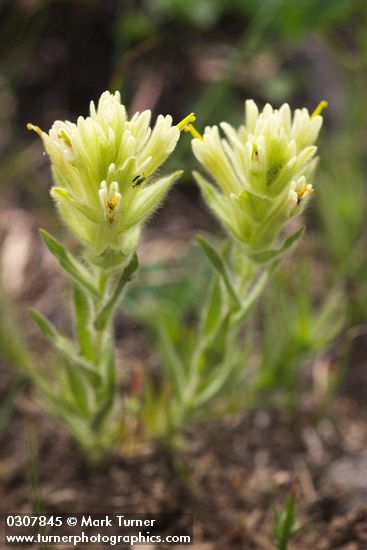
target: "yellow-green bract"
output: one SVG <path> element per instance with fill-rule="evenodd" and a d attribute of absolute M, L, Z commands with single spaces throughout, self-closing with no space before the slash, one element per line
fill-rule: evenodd
<path fill-rule="evenodd" d="M 151 182 L 152 176 L 174 149 L 179 138 L 180 130 L 172 124 L 172 117 L 159 115 L 154 127 L 150 127 L 151 111 L 136 113 L 129 121 L 125 107 L 121 104 L 119 91 L 115 93 L 103 92 L 96 107 L 91 101 L 89 118 L 79 117 L 76 123 L 56 121 L 48 133 L 29 123 L 28 128 L 33 129 L 42 137 L 46 151 L 51 161 L 55 185 L 51 190 L 61 216 L 69 227 L 94 255 L 101 255 L 107 251 L 115 252 L 127 258 L 136 248 L 143 223 L 155 209 L 180 173 L 178 172 Z"/>
<path fill-rule="evenodd" d="M 320 113 L 327 103 L 322 101 L 311 116 L 306 108 L 298 109 L 292 114 L 289 105 L 285 103 L 278 111 L 267 104 L 261 114 L 253 100 L 247 100 L 245 106 L 245 123 L 236 130 L 226 122 L 220 124 L 226 138 L 222 140 L 217 126 L 207 127 L 202 135 L 192 141 L 192 147 L 195 155 L 216 182 L 215 186 L 198 173 L 194 174 L 208 205 L 231 234 L 244 243 L 250 254 L 259 252 L 271 246 L 279 232 L 287 221 L 301 212 L 313 190 L 310 180 L 316 164 L 316 155 L 317 148 L 314 144 L 318 136 L 323 120 Z"/>

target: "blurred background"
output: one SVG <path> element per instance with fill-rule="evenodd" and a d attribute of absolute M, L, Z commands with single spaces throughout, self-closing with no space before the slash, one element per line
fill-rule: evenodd
<path fill-rule="evenodd" d="M 180 499 L 200 515 L 198 541 L 219 540 L 224 548 L 267 548 L 255 535 L 261 522 L 270 529 L 272 510 L 297 472 L 304 515 L 315 514 L 325 527 L 325 546 L 316 546 L 311 526 L 297 548 L 344 548 L 350 539 L 361 549 L 366 542 L 366 516 L 359 521 L 360 505 L 367 502 L 367 346 L 366 233 L 367 101 L 367 3 L 363 0 L 49 0 L 1 0 L 0 5 L 0 339 L 1 381 L 0 435 L 3 452 L 0 477 L 8 500 L 16 508 L 33 506 L 39 491 L 48 508 L 88 502 L 85 484 L 92 486 L 99 501 L 103 478 L 94 471 L 81 475 L 82 460 L 77 468 L 65 466 L 74 460 L 75 449 L 56 421 L 48 418 L 33 398 L 33 391 L 21 367 L 30 364 L 47 368 L 49 350 L 29 320 L 28 307 L 36 307 L 66 331 L 70 320 L 68 289 L 56 265 L 41 245 L 37 230 L 40 225 L 76 247 L 56 217 L 48 191 L 51 179 L 47 158 L 43 157 L 41 144 L 25 127 L 29 121 L 47 130 L 55 120 L 87 116 L 90 99 L 96 100 L 104 90 L 119 90 L 130 114 L 148 108 L 155 114 L 171 114 L 176 122 L 192 111 L 196 112 L 198 130 L 225 120 L 237 126 L 243 121 L 244 99 L 253 98 L 261 107 L 268 101 L 276 108 L 286 101 L 294 108 L 306 106 L 311 112 L 321 100 L 327 100 L 313 200 L 305 213 L 306 237 L 277 272 L 243 335 L 247 369 L 241 385 L 229 387 L 227 401 L 206 420 L 210 429 L 200 426 L 192 430 L 193 449 L 183 458 L 149 455 L 154 468 L 146 471 L 146 460 L 141 453 L 112 465 L 103 479 L 114 486 L 113 504 L 126 502 L 122 485 L 129 486 L 137 509 L 147 493 L 160 509 L 177 507 Z M 194 246 L 196 232 L 210 230 L 222 234 L 205 208 L 190 173 L 197 165 L 191 153 L 189 135 L 183 135 L 175 154 L 163 171 L 183 166 L 185 174 L 147 228 L 141 250 L 142 274 L 129 295 L 128 314 L 120 315 L 116 328 L 123 367 L 120 374 L 122 392 L 146 370 L 159 378 L 159 350 L 153 347 L 154 319 L 163 312 L 178 339 L 191 330 L 197 299 L 205 286 L 206 264 Z M 339 514 L 354 518 L 355 533 L 334 540 L 333 517 Z M 206 510 L 208 489 L 212 497 L 211 511 L 220 519 L 220 537 Z M 172 493 L 161 498 L 153 489 L 163 481 L 172 483 Z M 242 529 L 244 510 L 263 510 Z M 137 470 L 147 486 L 135 489 Z M 187 481 L 188 472 L 197 472 L 194 486 Z M 224 508 L 233 512 L 234 521 L 218 510 Z M 38 477 L 29 469 L 36 460 Z M 211 464 L 213 475 L 206 474 L 206 464 Z M 61 487 L 66 486 L 70 494 L 62 494 Z M 187 277 L 195 267 L 196 278 Z"/>

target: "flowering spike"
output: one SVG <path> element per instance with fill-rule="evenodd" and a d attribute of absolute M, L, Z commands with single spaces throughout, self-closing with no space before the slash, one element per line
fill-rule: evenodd
<path fill-rule="evenodd" d="M 35 131 L 38 135 L 42 137 L 43 132 L 41 128 L 38 126 L 31 123 L 27 123 L 26 128 L 31 131 Z"/>
<path fill-rule="evenodd" d="M 113 255 L 121 259 L 122 264 L 137 248 L 142 226 L 150 214 L 155 210 L 178 175 L 160 179 L 152 185 L 151 177 L 173 151 L 180 136 L 180 128 L 195 118 L 192 112 L 177 128 L 172 122 L 172 117 L 159 115 L 153 128 L 149 127 L 150 111 L 138 113 L 129 119 L 117 93 L 103 92 L 96 106 L 91 103 L 90 114 L 87 118 L 79 117 L 76 122 L 56 121 L 48 133 L 42 131 L 38 126 L 29 123 L 26 127 L 41 136 L 50 159 L 57 184 L 57 191 L 51 195 L 56 199 L 56 205 L 64 221 L 88 248 L 88 256 L 99 265 L 109 269 Z"/>
<path fill-rule="evenodd" d="M 323 112 L 324 109 L 328 107 L 328 102 L 322 99 L 310 116 L 311 119 L 319 115 Z"/>
<path fill-rule="evenodd" d="M 321 102 L 312 115 L 305 109 L 298 109 L 292 114 L 289 106 L 285 104 L 278 111 L 267 104 L 261 114 L 253 101 L 246 101 L 246 122 L 237 130 L 226 123 L 220 124 L 227 139 L 222 139 L 218 126 L 207 127 L 202 140 L 192 140 L 192 146 L 195 156 L 214 180 L 216 185 L 193 173 L 202 191 L 204 199 L 231 235 L 244 244 L 246 253 L 254 258 L 271 249 L 280 232 L 288 221 L 302 211 L 313 188 L 309 181 L 316 164 L 315 156 L 317 149 L 314 145 L 323 122 L 322 117 L 318 116 L 327 105 L 325 101 Z M 191 131 L 189 124 L 184 131 Z"/>

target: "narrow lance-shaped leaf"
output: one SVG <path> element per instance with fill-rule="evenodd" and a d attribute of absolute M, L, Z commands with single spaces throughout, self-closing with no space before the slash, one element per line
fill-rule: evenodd
<path fill-rule="evenodd" d="M 231 374 L 236 365 L 234 361 L 227 360 L 224 364 L 221 363 L 219 368 L 215 370 L 215 374 L 208 380 L 205 388 L 196 396 L 195 401 L 195 405 L 197 408 L 201 407 L 205 405 L 211 400 L 215 398 L 221 391 Z"/>
<path fill-rule="evenodd" d="M 77 369 L 67 361 L 63 361 L 63 363 L 60 367 L 64 369 L 66 377 L 64 384 L 66 383 L 68 392 L 70 392 L 71 396 L 71 400 L 77 407 L 82 416 L 88 419 L 90 414 L 89 407 L 88 391 L 88 387 L 86 383 L 85 376 Z"/>
<path fill-rule="evenodd" d="M 100 297 L 99 292 L 95 285 L 92 277 L 83 265 L 79 262 L 66 250 L 64 246 L 60 243 L 52 236 L 44 230 L 40 230 L 40 234 L 46 245 L 50 251 L 56 258 L 59 262 L 62 268 L 71 276 L 73 280 L 95 296 Z"/>
<path fill-rule="evenodd" d="M 242 304 L 241 310 L 234 315 L 231 320 L 231 325 L 236 325 L 242 322 L 246 317 L 259 298 L 265 287 L 269 279 L 270 274 L 273 270 L 275 268 L 276 262 L 273 263 L 269 269 L 263 272 L 255 283 L 252 287 L 247 295 L 244 300 Z"/>
<path fill-rule="evenodd" d="M 134 254 L 130 262 L 121 275 L 114 292 L 111 297 L 100 312 L 97 317 L 95 321 L 94 325 L 97 330 L 103 330 L 107 326 L 110 319 L 114 311 L 118 304 L 120 298 L 125 286 L 129 281 L 134 272 L 136 271 L 139 265 L 137 256 L 138 255 Z"/>
<path fill-rule="evenodd" d="M 91 309 L 88 297 L 84 291 L 77 285 L 73 285 L 73 296 L 75 316 L 75 332 L 83 355 L 89 360 L 93 360 L 93 339 L 91 323 Z"/>
<path fill-rule="evenodd" d="M 218 276 L 215 276 L 213 280 L 207 296 L 206 302 L 203 309 L 202 320 L 202 325 L 201 329 L 204 338 L 210 337 L 216 330 L 220 322 L 222 311 L 222 293 Z"/>
<path fill-rule="evenodd" d="M 298 241 L 303 234 L 304 230 L 304 227 L 301 228 L 289 236 L 285 240 L 279 248 L 267 250 L 256 253 L 251 253 L 250 256 L 255 262 L 260 263 L 265 263 L 269 261 L 278 259 L 294 244 Z"/>
<path fill-rule="evenodd" d="M 100 377 L 98 373 L 94 371 L 93 366 L 85 359 L 78 354 L 69 340 L 60 334 L 57 330 L 47 319 L 43 314 L 36 310 L 32 309 L 30 312 L 33 319 L 38 326 L 45 337 L 52 343 L 54 347 L 64 355 L 66 359 L 73 363 L 86 372 L 95 383 L 100 383 Z"/>
<path fill-rule="evenodd" d="M 176 398 L 181 399 L 182 397 L 185 385 L 184 368 L 181 358 L 177 351 L 173 342 L 164 324 L 164 320 L 158 316 L 157 323 L 157 330 L 163 361 L 163 366 Z"/>
<path fill-rule="evenodd" d="M 197 240 L 211 263 L 221 276 L 227 289 L 229 295 L 231 299 L 235 305 L 237 309 L 241 309 L 241 303 L 236 291 L 231 281 L 227 268 L 224 263 L 222 259 L 214 248 L 207 242 L 205 238 L 201 236 L 197 236 Z"/>
<path fill-rule="evenodd" d="M 104 396 L 98 410 L 91 423 L 93 429 L 98 430 L 102 425 L 108 414 L 113 408 L 116 392 L 116 374 L 114 356 L 113 350 L 111 346 L 109 346 L 104 349 L 104 358 L 107 376 L 105 378 Z"/>

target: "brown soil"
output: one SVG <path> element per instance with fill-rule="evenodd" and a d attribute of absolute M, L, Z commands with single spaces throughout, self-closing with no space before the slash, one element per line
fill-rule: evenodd
<path fill-rule="evenodd" d="M 44 512 L 53 513 L 120 513 L 126 511 L 144 513 L 194 513 L 194 548 L 207 550 L 228 548 L 270 550 L 275 548 L 270 541 L 274 509 L 280 506 L 293 481 L 298 485 L 298 500 L 301 520 L 311 519 L 309 523 L 290 546 L 291 549 L 326 549 L 363 550 L 367 549 L 367 429 L 359 410 L 350 402 L 341 397 L 332 411 L 339 418 L 334 422 L 327 418 L 313 424 L 308 417 L 291 421 L 275 412 L 260 410 L 239 419 L 198 426 L 187 434 L 187 449 L 173 453 L 148 446 L 128 455 L 121 449 L 102 467 L 95 469 L 88 467 L 59 423 L 44 414 L 25 392 L 17 401 L 17 409 L 6 438 L 2 441 L 1 476 L 1 512 L 32 512 L 32 492 L 28 473 L 30 457 L 27 445 L 30 427 L 35 429 L 38 445 L 37 457 L 41 500 Z"/>

